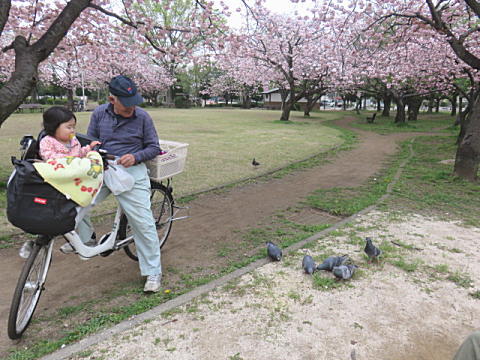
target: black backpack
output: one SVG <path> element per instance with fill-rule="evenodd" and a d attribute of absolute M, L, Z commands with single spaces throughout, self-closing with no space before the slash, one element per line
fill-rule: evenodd
<path fill-rule="evenodd" d="M 53 236 L 62 235 L 75 229 L 75 218 L 77 214 L 75 203 L 50 185 L 46 183 L 34 167 L 31 161 L 25 160 L 20 160 L 12 158 L 12 163 L 16 167 L 7 185 L 7 216 L 9 221 L 15 226 L 31 234 Z"/>

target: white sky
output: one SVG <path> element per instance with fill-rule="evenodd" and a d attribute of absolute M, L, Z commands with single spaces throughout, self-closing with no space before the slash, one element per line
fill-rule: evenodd
<path fill-rule="evenodd" d="M 313 1 L 309 0 L 305 2 L 293 3 L 289 0 L 266 0 L 265 5 L 268 9 L 274 12 L 278 13 L 289 14 L 293 15 L 296 9 L 301 13 L 306 10 L 313 7 Z M 230 25 L 237 28 L 241 26 L 242 22 L 242 16 L 244 16 L 244 6 L 240 0 L 223 0 L 230 8 L 232 14 L 229 20 Z M 239 13 L 235 11 L 238 7 L 242 8 L 242 12 Z M 253 1 L 249 1 L 250 4 Z M 214 1 L 219 2 L 219 0 Z"/>

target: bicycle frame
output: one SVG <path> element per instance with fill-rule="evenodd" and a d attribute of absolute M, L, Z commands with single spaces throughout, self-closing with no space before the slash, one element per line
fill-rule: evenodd
<path fill-rule="evenodd" d="M 33 249 L 24 265 L 17 284 L 11 304 L 8 325 L 8 336 L 12 339 L 19 339 L 27 328 L 37 305 L 41 294 L 44 289 L 44 285 L 52 258 L 52 253 L 55 237 L 46 235 L 39 235 L 35 240 Z M 64 239 L 70 244 L 78 255 L 85 258 L 90 258 L 98 255 L 105 256 L 116 250 L 124 249 L 127 255 L 133 260 L 138 261 L 137 253 L 128 247 L 134 242 L 133 235 L 129 235 L 128 221 L 118 201 L 116 201 L 117 207 L 111 231 L 100 237 L 96 246 L 88 246 L 84 244 L 76 230 L 63 234 Z M 188 218 L 190 216 L 176 216 L 179 210 L 189 208 L 175 206 L 172 195 L 171 178 L 166 178 L 166 186 L 160 181 L 151 182 L 153 191 L 157 188 L 158 192 L 152 191 L 151 199 L 158 193 L 163 201 L 159 210 L 159 214 L 155 214 L 156 227 L 162 231 L 161 248 L 164 244 L 170 232 L 172 221 Z M 29 159 L 33 161 L 39 158 L 35 148 L 34 136 L 26 136 L 21 140 L 22 150 L 22 160 Z M 77 214 L 75 220 L 77 227 L 97 202 L 96 197 L 88 207 L 77 207 Z M 106 161 L 108 153 L 103 152 L 102 156 Z M 119 233 L 127 238 L 118 240 Z M 27 242 L 23 245 L 33 245 Z M 155 204 L 161 203 L 158 200 Z"/>
<path fill-rule="evenodd" d="M 84 257 L 89 258 L 111 250 L 117 250 L 127 245 L 133 241 L 133 236 L 130 236 L 118 242 L 115 241 L 117 237 L 121 217 L 123 212 L 119 204 L 117 202 L 117 208 L 111 232 L 106 234 L 101 238 L 101 242 L 95 246 L 88 246 L 83 243 L 80 237 L 75 230 L 63 235 L 65 239 L 69 242 L 78 254 Z M 89 213 L 90 207 L 80 210 L 84 213 L 77 217 L 77 225 L 85 215 Z M 107 239 L 103 239 L 106 235 Z"/>

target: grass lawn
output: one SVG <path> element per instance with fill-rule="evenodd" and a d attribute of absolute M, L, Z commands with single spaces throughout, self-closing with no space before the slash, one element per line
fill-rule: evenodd
<path fill-rule="evenodd" d="M 353 112 L 352 113 L 358 119 L 351 125 L 363 130 L 373 131 L 382 134 L 402 132 L 417 132 L 415 131 L 427 132 L 432 131 L 450 133 L 457 130 L 452 129 L 455 118 L 443 113 L 434 113 L 430 114 L 424 113 L 419 113 L 419 120 L 405 123 L 406 124 L 395 124 L 393 120 L 396 114 L 392 113 L 390 117 L 385 117 L 381 116 L 381 112 L 377 114 L 374 123 L 366 123 L 366 117 L 374 115 L 372 111 L 365 112 L 363 111 L 359 116 Z"/>
<path fill-rule="evenodd" d="M 153 108 L 148 110 L 153 119 L 160 139 L 170 140 L 188 143 L 189 147 L 185 171 L 174 178 L 175 197 L 177 198 L 214 187 L 237 182 L 264 174 L 326 151 L 343 143 L 345 139 L 343 133 L 331 127 L 325 126 L 325 122 L 341 118 L 345 114 L 341 112 L 326 112 L 313 114 L 311 118 L 304 118 L 302 112 L 292 112 L 290 122 L 279 122 L 280 111 L 229 109 L 175 109 Z M 42 115 L 38 113 L 30 114 L 13 114 L 4 124 L 0 132 L 0 182 L 6 182 L 12 170 L 11 156 L 19 156 L 19 141 L 24 134 L 37 134 L 41 129 Z M 91 113 L 77 113 L 77 132 L 86 133 Z M 115 202 L 113 197 L 101 204 L 94 210 L 94 214 L 102 214 L 115 210 Z M 0 217 L 1 233 L 7 234 L 19 231 L 10 225 L 2 211 Z M 5 191 L 0 189 L 0 208 L 6 207 Z M 256 169 L 251 163 L 254 156 L 261 165 Z"/>
<path fill-rule="evenodd" d="M 304 118 L 302 112 L 293 112 L 289 122 L 279 122 L 280 111 L 228 109 L 162 109 L 147 109 L 154 121 L 159 137 L 163 139 L 189 143 L 189 149 L 185 172 L 175 177 L 175 190 L 177 195 L 188 194 L 220 185 L 234 182 L 274 170 L 324 151 L 343 142 L 339 131 L 323 125 L 325 121 L 340 118 L 344 114 L 340 112 L 330 112 L 316 113 L 310 118 Z M 41 114 L 13 114 L 0 129 L 0 177 L 6 179 L 11 171 L 10 156 L 18 156 L 19 140 L 25 134 L 38 134 L 41 128 Z M 91 112 L 77 113 L 77 128 L 79 132 L 86 132 Z M 255 169 L 251 164 L 253 157 L 262 165 Z"/>

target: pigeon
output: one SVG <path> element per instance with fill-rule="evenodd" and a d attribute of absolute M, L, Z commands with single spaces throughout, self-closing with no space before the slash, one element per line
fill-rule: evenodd
<path fill-rule="evenodd" d="M 345 256 L 333 256 L 329 257 L 323 261 L 323 263 L 317 266 L 316 270 L 323 270 L 332 271 L 332 270 L 335 266 L 339 266 L 344 264 L 348 262 L 349 260 L 348 255 L 343 255 Z"/>
<path fill-rule="evenodd" d="M 315 271 L 316 265 L 313 259 L 310 255 L 305 255 L 302 262 L 302 266 L 306 274 L 311 274 Z"/>
<path fill-rule="evenodd" d="M 350 279 L 353 275 L 357 266 L 352 264 L 347 264 L 349 265 L 345 265 L 335 266 L 332 271 L 336 278 L 340 280 L 345 280 Z"/>
<path fill-rule="evenodd" d="M 267 244 L 267 253 L 270 258 L 274 261 L 280 261 L 282 257 L 282 251 L 278 246 L 273 243 L 269 241 L 269 242 L 265 243 Z"/>
<path fill-rule="evenodd" d="M 374 245 L 373 246 L 372 240 L 370 237 L 366 237 L 366 245 L 364 250 L 365 252 L 371 260 L 377 260 L 377 258 L 381 255 L 382 251 Z"/>
<path fill-rule="evenodd" d="M 253 158 L 252 163 L 253 166 L 256 167 L 260 165 L 261 164 L 254 159 L 256 158 Z"/>

